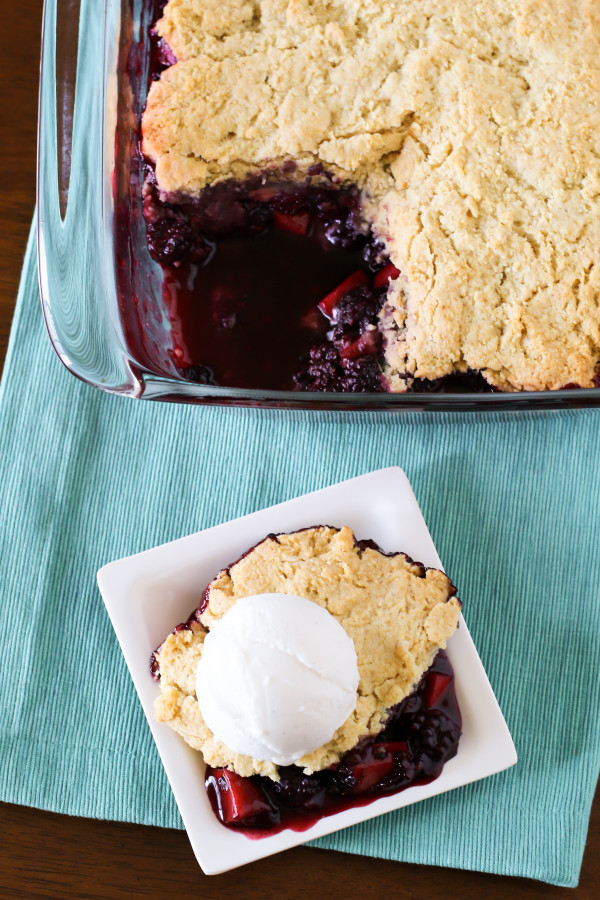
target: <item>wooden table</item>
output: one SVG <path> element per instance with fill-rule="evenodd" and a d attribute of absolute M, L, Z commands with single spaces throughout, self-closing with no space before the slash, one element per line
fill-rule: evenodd
<path fill-rule="evenodd" d="M 567 896 L 562 890 L 531 881 L 382 861 L 319 850 L 299 848 L 221 876 L 206 878 L 199 870 L 184 832 L 73 818 L 0 803 L 0 898 L 47 898 L 106 898 L 112 900 L 135 897 L 172 898 L 252 898 L 290 900 L 309 897 L 351 900 L 378 898 L 417 898 L 421 900 L 485 898 L 539 898 Z M 4 34 L 0 75 L 0 146 L 1 152 L 0 227 L 0 361 L 4 358 L 26 240 L 34 205 L 38 66 L 42 0 L 23 0 L 3 5 Z M 589 900 L 596 896 L 600 877 L 600 793 L 595 802 L 580 887 L 568 896 Z"/>

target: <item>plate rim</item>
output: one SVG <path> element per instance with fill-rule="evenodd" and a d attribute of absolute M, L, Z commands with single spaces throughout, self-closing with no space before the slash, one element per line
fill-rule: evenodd
<path fill-rule="evenodd" d="M 151 561 L 151 568 L 166 569 L 173 554 L 186 556 L 188 548 L 208 537 L 213 541 L 236 527 L 250 528 L 262 520 L 281 515 L 314 500 L 328 501 L 352 485 L 373 490 L 386 481 L 386 496 L 402 490 L 412 503 L 424 538 L 430 542 L 428 564 L 444 569 L 407 476 L 399 466 L 389 466 L 353 477 L 187 535 L 105 564 L 97 571 L 97 583 L 185 826 L 194 853 L 205 875 L 218 874 L 438 795 L 498 773 L 516 764 L 517 753 L 507 725 L 463 616 L 457 631 L 447 643 L 451 661 L 460 646 L 477 672 L 478 690 L 482 692 L 487 714 L 493 718 L 496 738 L 494 744 L 495 764 L 485 763 L 466 777 L 453 777 L 465 739 L 463 734 L 457 755 L 445 765 L 442 774 L 432 782 L 374 800 L 365 806 L 351 808 L 323 818 L 303 832 L 286 829 L 273 836 L 252 840 L 221 825 L 208 805 L 207 798 L 192 810 L 189 797 L 180 784 L 181 766 L 198 765 L 198 752 L 190 749 L 176 733 L 154 720 L 149 700 L 149 688 L 157 697 L 159 688 L 150 680 L 147 661 L 143 670 L 134 650 L 129 628 L 134 620 L 135 594 L 124 605 L 123 596 L 140 580 L 139 565 Z M 234 558 L 223 549 L 224 566 Z M 206 850 L 207 828 L 210 835 L 210 850 Z M 154 648 L 146 647 L 146 661 Z M 203 820 L 203 828 L 198 827 L 197 815 Z M 143 602 L 138 599 L 137 606 L 143 608 Z M 207 811 L 212 820 L 206 821 Z"/>

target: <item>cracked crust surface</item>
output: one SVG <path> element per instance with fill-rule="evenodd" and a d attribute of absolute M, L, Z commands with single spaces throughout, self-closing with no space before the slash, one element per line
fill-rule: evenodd
<path fill-rule="evenodd" d="M 491 384 L 503 390 L 556 389 L 567 385 L 592 386 L 600 355 L 600 106 L 600 7 L 596 0 L 359 0 L 268 0 L 238 3 L 231 0 L 170 0 L 158 28 L 180 59 L 151 88 L 143 124 L 145 152 L 155 159 L 158 183 L 163 191 L 195 193 L 217 179 L 243 176 L 294 157 L 301 170 L 318 161 L 342 178 L 357 182 L 363 191 L 365 213 L 402 275 L 390 290 L 381 318 L 386 347 L 386 374 L 391 390 L 405 391 L 414 377 L 435 379 L 456 371 L 479 370 Z"/>
<path fill-rule="evenodd" d="M 381 730 L 388 710 L 408 695 L 456 628 L 461 605 L 447 576 L 440 571 L 421 567 L 402 554 L 387 556 L 371 548 L 361 549 L 349 528 L 318 527 L 265 539 L 238 562 L 218 574 L 208 588 L 208 604 L 197 622 L 168 636 L 156 654 L 160 672 L 161 693 L 155 704 L 156 719 L 169 724 L 194 748 L 200 750 L 209 766 L 226 766 L 244 776 L 259 774 L 278 778 L 276 765 L 238 754 L 216 739 L 204 723 L 195 695 L 196 670 L 207 629 L 242 597 L 265 593 L 295 594 L 315 602 L 335 616 L 355 643 L 360 678 L 355 709 L 329 742 L 297 762 L 307 774 L 330 766 L 362 738 Z"/>

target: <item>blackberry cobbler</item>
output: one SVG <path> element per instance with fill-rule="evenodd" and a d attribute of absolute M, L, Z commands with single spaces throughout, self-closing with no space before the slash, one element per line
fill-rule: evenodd
<path fill-rule="evenodd" d="M 462 723 L 454 691 L 453 671 L 443 649 L 457 625 L 461 606 L 445 573 L 424 567 L 401 553 L 386 554 L 371 541 L 357 541 L 350 529 L 316 526 L 289 534 L 270 535 L 221 572 L 208 584 L 199 608 L 165 640 L 152 657 L 151 671 L 162 687 L 154 709 L 158 720 L 169 724 L 194 748 L 201 751 L 207 765 L 206 786 L 214 811 L 223 823 L 256 835 L 284 828 L 305 829 L 323 816 L 438 777 L 446 761 L 456 754 Z"/>
<path fill-rule="evenodd" d="M 600 106 L 600 10 L 586 0 L 320 0 L 173 0 L 156 6 L 154 71 L 142 125 L 147 170 L 145 204 L 150 252 L 164 269 L 164 297 L 170 320 L 172 369 L 191 381 L 237 386 L 324 391 L 439 390 L 445 379 L 469 379 L 468 388 L 513 391 L 595 386 L 600 355 Z"/>

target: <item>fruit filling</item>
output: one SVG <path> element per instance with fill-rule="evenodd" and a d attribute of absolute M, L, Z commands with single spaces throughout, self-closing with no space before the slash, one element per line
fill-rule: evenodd
<path fill-rule="evenodd" d="M 257 178 L 242 183 L 229 181 L 207 189 L 198 197 L 166 201 L 159 195 L 152 166 L 148 163 L 144 188 L 144 210 L 150 254 L 163 270 L 163 300 L 169 311 L 172 339 L 171 360 L 180 377 L 191 381 L 229 386 L 308 391 L 382 391 L 386 388 L 381 376 L 382 342 L 377 322 L 391 276 L 397 273 L 361 219 L 358 190 L 322 181 L 322 172 L 316 172 L 303 183 Z"/>
<path fill-rule="evenodd" d="M 368 804 L 379 797 L 399 792 L 411 786 L 428 783 L 439 777 L 446 762 L 456 755 L 461 731 L 461 717 L 455 693 L 453 670 L 445 652 L 440 650 L 432 665 L 411 694 L 391 710 L 385 728 L 378 735 L 365 739 L 343 756 L 338 765 L 306 776 L 297 766 L 279 767 L 279 782 L 263 776 L 242 777 L 224 768 L 206 768 L 206 788 L 214 813 L 225 826 L 242 830 L 250 837 L 261 837 L 288 828 L 298 831 L 306 830 L 321 818 L 355 806 Z"/>

